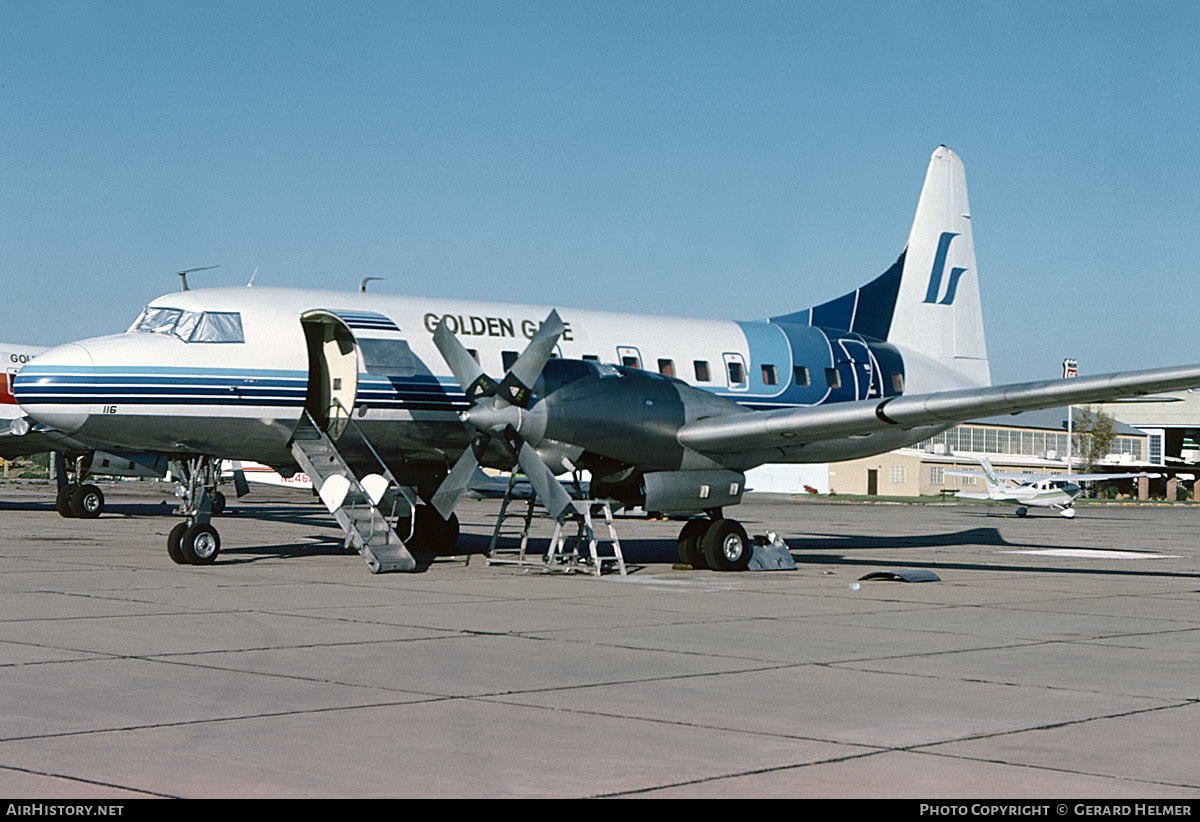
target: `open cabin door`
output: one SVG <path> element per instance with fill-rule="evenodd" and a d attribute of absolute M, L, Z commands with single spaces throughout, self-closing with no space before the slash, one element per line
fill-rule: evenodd
<path fill-rule="evenodd" d="M 413 377 L 417 372 L 417 361 L 399 327 L 388 317 L 374 312 L 339 310 L 314 310 L 301 317 L 308 347 L 309 379 L 306 407 L 318 425 L 333 440 L 338 439 L 348 424 L 350 415 L 357 409 L 360 416 L 367 408 L 357 401 L 360 373 L 364 372 L 371 377 L 392 380 Z"/>
<path fill-rule="evenodd" d="M 308 352 L 309 376 L 305 407 L 316 423 L 330 438 L 336 440 L 343 432 L 354 408 L 357 391 L 359 370 L 357 346 L 352 332 L 340 318 L 328 312 L 319 311 L 306 313 L 302 318 Z"/>

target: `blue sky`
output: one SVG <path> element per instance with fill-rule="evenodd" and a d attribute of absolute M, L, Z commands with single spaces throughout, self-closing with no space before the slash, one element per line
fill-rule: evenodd
<path fill-rule="evenodd" d="M 1057 377 L 1063 357 L 1077 357 L 1083 373 L 1200 361 L 1195 340 L 1197 239 L 1200 234 L 1200 3 L 689 2 L 132 2 L 0 0 L 0 278 L 6 303 L 0 340 L 43 344 L 123 330 L 148 299 L 177 288 L 176 270 L 213 264 L 192 285 L 254 284 L 352 289 L 365 276 L 384 277 L 374 291 L 747 319 L 799 309 L 845 292 L 882 272 L 903 248 L 930 152 L 945 142 L 966 162 L 994 380 Z"/>

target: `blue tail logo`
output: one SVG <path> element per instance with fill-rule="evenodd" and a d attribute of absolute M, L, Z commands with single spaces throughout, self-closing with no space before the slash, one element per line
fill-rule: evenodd
<path fill-rule="evenodd" d="M 943 232 L 940 236 L 924 303 L 935 303 L 943 305 L 951 305 L 955 299 L 957 287 L 961 277 L 968 270 L 964 268 L 952 268 L 944 296 L 938 301 L 938 296 L 941 291 L 947 255 L 951 241 L 959 234 L 950 232 Z"/>

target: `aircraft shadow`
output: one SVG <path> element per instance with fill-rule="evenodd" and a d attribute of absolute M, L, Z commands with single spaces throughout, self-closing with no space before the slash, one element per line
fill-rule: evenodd
<path fill-rule="evenodd" d="M 1200 579 L 1200 573 L 1073 566 L 1068 567 L 1010 562 L 907 561 L 902 558 L 905 549 L 939 547 L 978 546 L 1001 548 L 1012 550 L 1095 550 L 1094 546 L 1073 544 L 1052 545 L 1045 542 L 1029 543 L 1009 541 L 994 528 L 976 528 L 952 533 L 891 536 L 832 534 L 810 534 L 785 540 L 798 564 L 827 564 L 869 568 L 895 567 L 901 563 L 904 567 L 937 570 L 980 570 L 1081 575 Z M 842 552 L 847 550 L 896 551 L 898 556 L 885 560 L 881 559 L 849 557 Z M 1121 549 L 1126 553 L 1138 552 L 1150 555 L 1158 552 Z M 1071 557 L 1061 557 L 1065 561 L 1070 562 Z"/>

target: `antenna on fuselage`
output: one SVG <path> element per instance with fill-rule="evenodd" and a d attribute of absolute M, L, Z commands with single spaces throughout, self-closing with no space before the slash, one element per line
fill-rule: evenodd
<path fill-rule="evenodd" d="M 366 277 L 361 280 L 359 287 L 359 293 L 366 293 L 366 286 L 369 281 L 385 279 L 380 277 Z"/>
<path fill-rule="evenodd" d="M 247 285 L 248 288 L 252 287 L 255 278 L 260 267 L 256 267 Z"/>
<path fill-rule="evenodd" d="M 176 272 L 181 280 L 181 291 L 187 292 L 186 291 L 190 290 L 186 278 L 187 274 L 207 270 L 218 268 L 220 265 L 209 266 L 190 269 L 182 271 Z"/>

